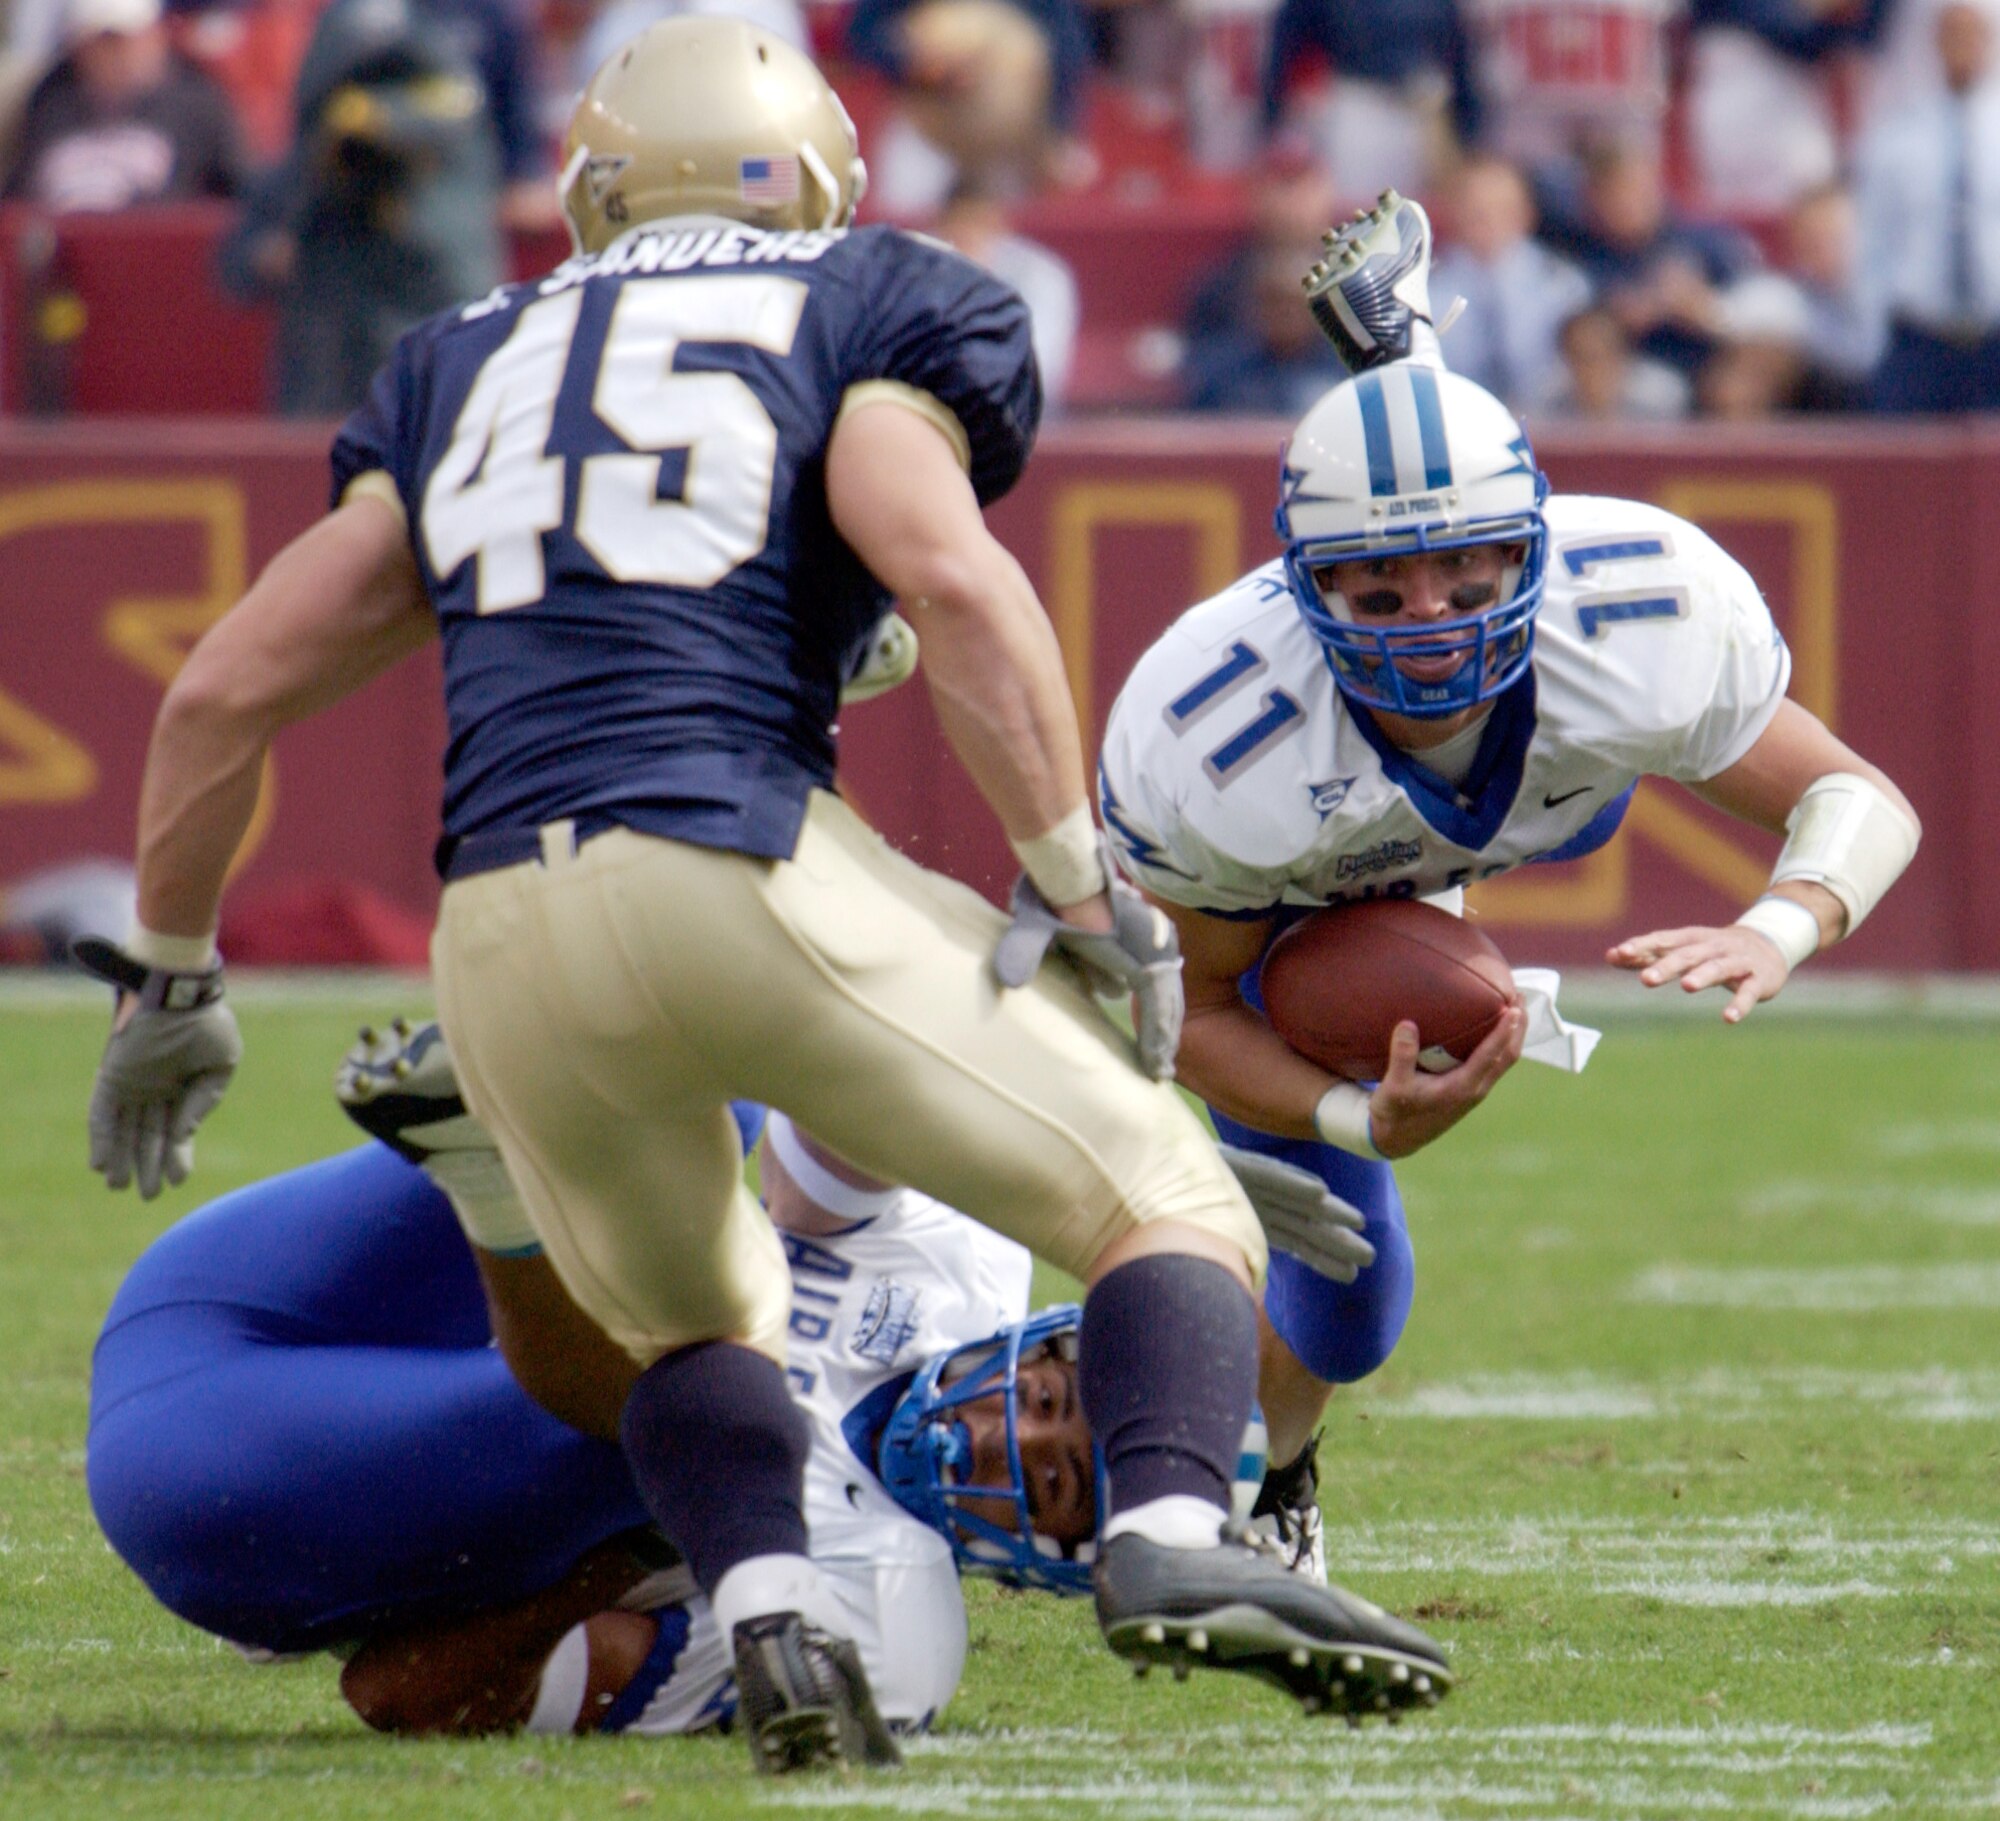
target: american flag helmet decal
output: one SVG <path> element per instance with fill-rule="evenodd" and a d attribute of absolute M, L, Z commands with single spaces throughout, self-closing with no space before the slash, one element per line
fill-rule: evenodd
<path fill-rule="evenodd" d="M 794 155 L 746 156 L 739 159 L 739 191 L 745 203 L 763 206 L 776 206 L 796 201 L 800 195 L 799 159 Z"/>

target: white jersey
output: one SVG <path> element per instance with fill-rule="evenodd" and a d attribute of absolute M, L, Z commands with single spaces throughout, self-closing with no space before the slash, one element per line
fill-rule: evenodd
<path fill-rule="evenodd" d="M 813 1432 L 804 1488 L 811 1554 L 842 1609 L 845 1633 L 856 1642 L 881 1714 L 898 1726 L 925 1726 L 952 1696 L 962 1673 L 968 1634 L 957 1572 L 948 1541 L 897 1505 L 861 1452 L 905 1382 L 932 1355 L 992 1333 L 1027 1314 L 1032 1262 L 1026 1249 L 915 1190 L 903 1189 L 885 1211 L 849 1231 L 817 1240 L 782 1232 L 794 1284 L 788 1334 L 788 1380 L 809 1414 Z M 664 1734 L 695 1730 L 728 1716 L 736 1703 L 730 1654 L 705 1600 L 689 1591 L 687 1643 L 629 1733 Z"/>
<path fill-rule="evenodd" d="M 1740 759 L 1773 719 L 1789 682 L 1790 655 L 1751 576 L 1699 528 L 1651 505 L 1584 495 L 1548 500 L 1547 583 L 1534 634 L 1532 693 L 1516 690 L 1493 705 L 1470 774 L 1456 786 L 1397 750 L 1337 692 L 1328 658 L 1300 616 L 1280 562 L 1269 563 L 1185 614 L 1142 657 L 1113 708 L 1100 761 L 1101 815 L 1126 872 L 1161 899 L 1247 920 L 1289 904 L 1318 905 L 1378 896 L 1433 896 L 1603 838 L 1619 798 L 1645 774 L 1689 782 L 1710 778 Z"/>

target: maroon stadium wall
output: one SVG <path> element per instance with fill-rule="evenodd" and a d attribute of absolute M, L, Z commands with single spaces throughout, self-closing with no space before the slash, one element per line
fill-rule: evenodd
<path fill-rule="evenodd" d="M 1703 525 L 1756 573 L 1795 652 L 1794 694 L 1902 783 L 1926 821 L 1926 844 L 1910 876 L 1837 960 L 1876 969 L 2000 969 L 2000 848 L 1983 829 L 2000 737 L 2000 541 L 1984 503 L 2000 496 L 2000 429 L 1967 425 L 1733 432 L 1706 425 L 1641 437 L 1543 434 L 1539 452 L 1560 489 L 1651 499 Z M 0 427 L 0 882 L 69 858 L 130 853 L 143 748 L 161 690 L 190 644 L 323 501 L 325 433 L 220 421 Z M 1156 419 L 1050 429 L 1022 485 L 993 518 L 1044 594 L 1093 735 L 1133 658 L 1180 609 L 1276 551 L 1270 520 L 1280 426 Z M 434 657 L 423 657 L 278 742 L 237 878 L 243 891 L 346 880 L 418 915 L 430 909 L 441 719 Z M 1587 861 L 1526 871 L 1482 888 L 1477 900 L 1501 944 L 1516 961 L 1592 962 L 1616 934 L 1665 923 L 1724 920 L 1757 891 L 1776 845 L 1672 789 L 1643 785 L 1619 839 Z M 1013 869 L 996 826 L 946 752 L 920 687 L 852 710 L 843 731 L 843 788 L 897 844 L 997 896 Z"/>

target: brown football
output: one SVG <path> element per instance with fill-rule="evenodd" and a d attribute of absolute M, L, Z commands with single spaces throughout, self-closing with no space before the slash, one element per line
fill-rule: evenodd
<path fill-rule="evenodd" d="M 1412 1019 L 1418 1027 L 1424 1068 L 1445 1069 L 1468 1056 L 1517 996 L 1510 968 L 1494 943 L 1476 926 L 1435 906 L 1408 899 L 1378 899 L 1316 911 L 1286 930 L 1265 954 L 1260 988 L 1269 1021 L 1290 1047 L 1333 1072 L 1358 1080 L 1379 1080 L 1386 1068 L 1391 1036 L 1398 1021 Z"/>

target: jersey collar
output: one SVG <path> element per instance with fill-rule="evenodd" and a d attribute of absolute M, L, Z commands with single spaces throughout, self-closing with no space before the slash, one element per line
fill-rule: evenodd
<path fill-rule="evenodd" d="M 1527 751 L 1537 724 L 1534 671 L 1530 669 L 1516 684 L 1495 698 L 1474 762 L 1462 788 L 1454 786 L 1388 740 L 1369 711 L 1355 705 L 1353 715 L 1356 726 L 1380 758 L 1386 776 L 1402 789 L 1425 822 L 1437 833 L 1464 849 L 1480 851 L 1496 836 L 1512 810 L 1522 779 Z"/>

